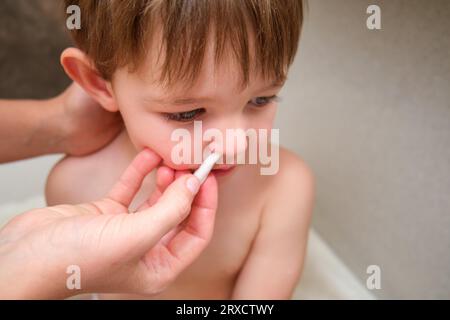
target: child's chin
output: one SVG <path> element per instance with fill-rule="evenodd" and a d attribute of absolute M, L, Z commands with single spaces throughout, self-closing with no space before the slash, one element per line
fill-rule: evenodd
<path fill-rule="evenodd" d="M 166 166 L 170 168 L 175 171 L 189 171 L 191 172 L 195 170 L 198 166 L 186 164 L 182 164 L 178 165 L 173 163 L 174 162 L 167 161 L 163 161 L 162 165 Z"/>
<path fill-rule="evenodd" d="M 212 174 L 213 172 L 215 176 L 219 178 L 220 177 L 224 177 L 230 175 L 236 170 L 236 166 L 232 166 L 226 169 L 216 169 L 212 170 Z"/>

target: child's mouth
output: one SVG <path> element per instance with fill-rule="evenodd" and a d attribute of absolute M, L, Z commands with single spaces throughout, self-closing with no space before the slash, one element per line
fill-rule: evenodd
<path fill-rule="evenodd" d="M 234 165 L 230 166 L 226 166 L 215 169 L 212 170 L 215 176 L 224 176 L 230 174 L 236 166 Z"/>

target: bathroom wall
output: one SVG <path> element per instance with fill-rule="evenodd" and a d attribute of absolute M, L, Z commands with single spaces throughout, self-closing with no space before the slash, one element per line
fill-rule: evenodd
<path fill-rule="evenodd" d="M 309 9 L 298 56 L 283 90 L 277 125 L 280 129 L 282 143 L 294 150 L 305 159 L 315 173 L 317 181 L 317 195 L 313 223 L 315 230 L 365 284 L 367 265 L 375 264 L 381 267 L 381 289 L 371 291 L 380 298 L 450 298 L 450 292 L 450 2 L 445 0 L 399 0 L 393 1 L 339 0 L 309 0 Z M 56 1 L 38 0 L 1 0 L 0 5 L 0 98 L 45 98 L 59 93 L 69 83 L 58 63 L 59 53 L 69 42 L 57 18 Z M 0 166 L 0 203 L 23 200 L 42 192 L 47 172 L 59 156 L 50 156 Z M 366 9 L 369 4 L 378 4 L 382 11 L 382 30 L 370 31 L 365 26 Z"/>
<path fill-rule="evenodd" d="M 371 291 L 380 298 L 450 298 L 450 1 L 397 0 L 393 1 L 344 0 L 340 1 L 315 0 L 309 2 L 309 10 L 298 57 L 291 71 L 288 82 L 283 91 L 284 100 L 280 107 L 277 124 L 280 129 L 281 141 L 302 156 L 314 171 L 317 179 L 317 199 L 313 223 L 318 232 L 361 280 L 365 284 L 367 266 L 374 264 L 381 268 L 381 290 Z M 381 9 L 382 30 L 366 29 L 366 9 L 369 4 L 378 4 Z"/>

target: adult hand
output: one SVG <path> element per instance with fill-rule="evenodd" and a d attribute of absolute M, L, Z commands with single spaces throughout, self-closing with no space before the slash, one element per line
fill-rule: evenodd
<path fill-rule="evenodd" d="M 101 148 L 110 142 L 123 128 L 123 122 L 120 113 L 112 113 L 104 109 L 94 100 L 76 83 L 72 83 L 62 94 L 55 98 L 56 105 L 60 107 L 62 112 L 62 121 L 63 139 L 61 142 L 62 151 L 67 154 L 78 156 L 91 153 Z"/>
<path fill-rule="evenodd" d="M 129 205 L 139 189 L 144 177 L 158 165 L 161 159 L 153 152 L 147 149 L 139 153 L 117 183 L 105 198 L 94 202 L 77 205 L 61 205 L 33 210 L 18 216 L 8 223 L 0 232 L 0 298 L 62 298 L 72 295 L 89 292 L 122 292 L 152 295 L 160 292 L 176 278 L 178 274 L 196 259 L 211 239 L 217 205 L 217 182 L 211 174 L 199 190 L 199 180 L 190 173 L 176 173 L 168 167 L 160 167 L 157 172 L 156 190 L 133 214 L 128 212 Z M 80 290 L 69 290 L 66 286 L 68 266 L 79 266 L 81 285 Z"/>

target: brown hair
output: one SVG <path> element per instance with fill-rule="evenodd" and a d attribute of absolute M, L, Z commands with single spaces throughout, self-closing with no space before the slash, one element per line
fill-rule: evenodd
<path fill-rule="evenodd" d="M 195 80 L 203 61 L 208 36 L 213 35 L 216 64 L 220 61 L 224 51 L 230 49 L 234 58 L 240 65 L 243 85 L 248 84 L 251 62 L 249 30 L 254 34 L 254 67 L 265 79 L 274 79 L 279 82 L 283 81 L 296 53 L 303 19 L 302 0 L 65 0 L 66 7 L 70 5 L 79 5 L 81 12 L 81 29 L 71 31 L 76 44 L 82 50 L 91 58 L 100 74 L 108 81 L 116 69 L 127 65 L 136 71 L 148 51 L 149 43 L 157 28 L 162 31 L 161 46 L 165 57 L 162 66 L 161 80 L 169 85 L 178 80 L 183 80 L 190 84 Z"/>

